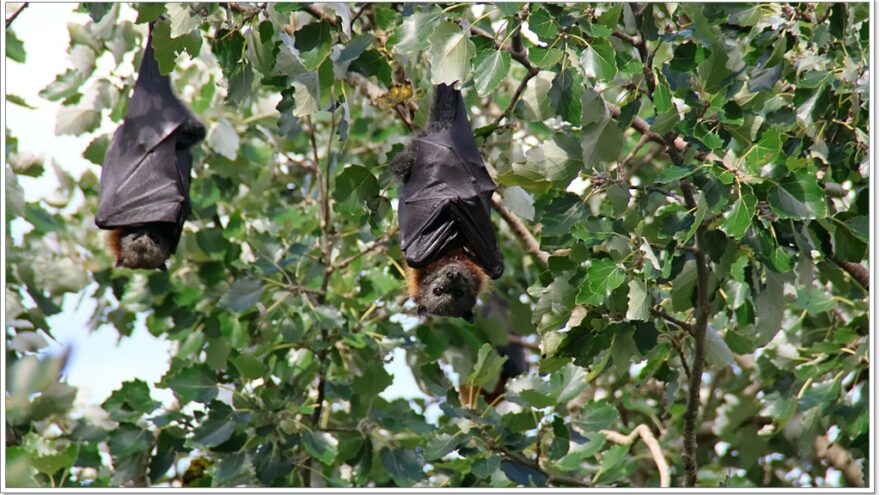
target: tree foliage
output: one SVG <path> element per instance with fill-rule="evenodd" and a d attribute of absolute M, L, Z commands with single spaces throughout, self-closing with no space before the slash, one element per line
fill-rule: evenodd
<path fill-rule="evenodd" d="M 868 253 L 868 4 L 344 4 L 236 4 L 82 4 L 93 20 L 70 26 L 70 63 L 40 95 L 63 104 L 54 131 L 91 139 L 83 156 L 96 166 L 76 178 L 57 168 L 61 188 L 43 200 L 25 203 L 18 177 L 46 174 L 44 164 L 19 152 L 16 139 L 6 130 L 6 479 L 9 486 L 658 486 L 667 463 L 673 486 L 858 486 L 869 461 Z M 460 82 L 485 159 L 499 186 L 497 229 L 507 271 L 493 289 L 506 303 L 506 314 L 468 322 L 433 318 L 418 322 L 404 296 L 395 206 L 397 191 L 386 163 L 425 121 L 432 84 Z M 93 133 L 105 121 L 120 122 L 133 86 L 136 68 L 150 21 L 158 63 L 210 132 L 196 153 L 192 190 L 193 210 L 168 273 L 116 269 L 93 222 L 100 166 L 110 135 Z M 130 380 L 105 400 L 98 416 L 71 409 L 77 390 L 59 379 L 65 357 L 42 354 L 48 316 L 59 313 L 64 295 L 96 300 L 91 326 L 111 325 L 124 338 L 138 324 L 177 345 L 159 383 Z M 532 371 L 508 382 L 502 405 L 463 406 L 455 385 L 490 386 L 502 362 L 491 346 L 505 343 L 509 331 L 530 349 Z M 393 381 L 384 364 L 401 348 L 425 398 L 387 400 L 380 395 Z M 7 58 L 34 65 L 13 29 L 7 30 Z M 167 408 L 151 396 L 151 386 L 172 389 L 177 403 Z M 21 243 L 9 238 L 10 224 L 28 226 Z M 112 74 L 95 70 L 99 59 L 111 60 Z M 10 104 L 28 105 L 16 95 L 6 95 Z"/>

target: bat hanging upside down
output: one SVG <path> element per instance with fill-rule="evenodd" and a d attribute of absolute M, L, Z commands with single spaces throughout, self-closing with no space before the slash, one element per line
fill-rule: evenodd
<path fill-rule="evenodd" d="M 127 112 L 122 124 L 116 131 L 104 159 L 101 177 L 96 224 L 99 228 L 111 230 L 109 246 L 116 259 L 116 266 L 165 270 L 165 262 L 175 251 L 180 239 L 183 223 L 190 210 L 190 198 L 189 194 L 192 159 L 190 148 L 205 137 L 205 128 L 173 93 L 169 78 L 161 75 L 154 54 L 150 35 Z"/>
<path fill-rule="evenodd" d="M 390 164 L 393 173 L 402 183 L 399 199 L 398 214 L 402 237 L 402 246 L 408 267 L 407 274 L 409 293 L 418 306 L 418 313 L 473 319 L 473 308 L 480 293 L 488 288 L 488 280 L 500 277 L 503 271 L 503 260 L 497 244 L 490 218 L 490 202 L 495 186 L 484 165 L 467 117 L 461 92 L 442 83 L 436 87 L 428 128 L 414 137 L 405 150 L 398 154 Z"/>

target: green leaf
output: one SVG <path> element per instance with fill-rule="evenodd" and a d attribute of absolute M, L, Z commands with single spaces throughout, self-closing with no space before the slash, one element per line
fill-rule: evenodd
<path fill-rule="evenodd" d="M 373 396 L 378 394 L 392 384 L 393 378 L 386 370 L 381 360 L 374 360 L 366 363 L 363 369 L 356 375 L 352 379 L 352 387 L 357 391 L 364 396 Z"/>
<path fill-rule="evenodd" d="M 501 463 L 500 467 L 508 479 L 521 486 L 530 487 L 538 487 L 546 485 L 547 479 L 547 475 L 529 466 L 519 463 L 504 459 Z"/>
<path fill-rule="evenodd" d="M 392 449 L 385 447 L 380 450 L 380 459 L 387 472 L 393 479 L 395 484 L 399 487 L 411 487 L 416 483 L 424 479 L 425 475 L 422 469 L 424 462 L 416 452 L 410 449 Z"/>
<path fill-rule="evenodd" d="M 758 332 L 758 338 L 756 344 L 762 347 L 772 340 L 781 328 L 784 316 L 785 308 L 785 303 L 783 291 L 783 284 L 778 275 L 767 273 L 767 284 L 758 294 L 754 299 L 755 303 L 755 313 L 756 321 L 755 325 Z"/>
<path fill-rule="evenodd" d="M 306 449 L 311 455 L 325 465 L 332 465 L 338 453 L 338 449 L 339 441 L 328 432 L 307 431 L 302 433 L 301 438 Z"/>
<path fill-rule="evenodd" d="M 188 367 L 173 371 L 163 377 L 163 381 L 166 387 L 171 388 L 174 393 L 183 405 L 189 402 L 194 401 L 205 403 L 209 402 L 217 396 L 217 382 L 214 374 L 206 364 L 193 364 Z"/>
<path fill-rule="evenodd" d="M 124 382 L 121 388 L 114 391 L 100 406 L 109 413 L 111 419 L 115 421 L 129 421 L 134 422 L 142 416 L 153 412 L 161 403 L 152 399 L 148 384 L 141 380 L 135 380 Z"/>
<path fill-rule="evenodd" d="M 547 69 L 556 65 L 562 58 L 564 54 L 562 50 L 555 48 L 548 48 L 534 47 L 529 50 L 529 59 L 538 69 Z"/>
<path fill-rule="evenodd" d="M 783 63 L 779 63 L 771 67 L 765 67 L 758 69 L 752 71 L 749 75 L 748 90 L 754 93 L 768 90 L 773 87 L 780 78 L 783 71 Z"/>
<path fill-rule="evenodd" d="M 110 143 L 110 139 L 108 135 L 103 135 L 92 140 L 83 153 L 83 157 L 95 164 L 102 165 L 104 160 L 105 155 Z"/>
<path fill-rule="evenodd" d="M 439 9 L 433 8 L 427 12 L 416 12 L 404 20 L 395 31 L 394 36 L 398 41 L 394 44 L 393 51 L 397 54 L 406 55 L 410 55 L 418 51 L 422 51 L 428 48 L 429 42 L 433 37 L 432 33 L 440 20 L 442 19 L 443 14 Z"/>
<path fill-rule="evenodd" d="M 201 23 L 201 18 L 198 16 L 193 16 L 190 8 L 187 4 L 175 3 L 169 3 L 166 7 L 171 27 L 170 38 L 175 39 L 188 34 L 198 27 Z"/>
<path fill-rule="evenodd" d="M 118 427 L 110 433 L 109 439 L 107 443 L 111 454 L 114 459 L 122 458 L 137 453 L 142 455 L 149 447 L 152 440 L 152 434 L 139 427 L 129 423 L 121 423 Z"/>
<path fill-rule="evenodd" d="M 593 401 L 585 405 L 579 415 L 573 419 L 573 423 L 586 434 L 609 428 L 617 421 L 619 414 L 616 408 L 604 400 Z"/>
<path fill-rule="evenodd" d="M 259 301 L 265 289 L 265 287 L 261 281 L 253 277 L 245 277 L 235 281 L 221 299 L 218 304 L 219 306 L 238 313 L 245 311 L 250 308 Z"/>
<path fill-rule="evenodd" d="M 33 458 L 33 466 L 39 471 L 47 476 L 51 476 L 63 469 L 65 470 L 71 468 L 76 460 L 79 450 L 79 444 L 73 443 L 66 448 L 62 453 L 49 455 L 40 455 Z"/>
<path fill-rule="evenodd" d="M 177 55 L 185 51 L 193 58 L 197 57 L 200 51 L 202 42 L 201 34 L 196 30 L 177 38 L 171 38 L 171 25 L 167 22 L 157 22 L 152 28 L 152 44 L 161 75 L 166 75 L 173 71 Z M 243 46 L 243 39 L 240 34 L 236 33 L 241 40 L 238 45 L 240 51 Z M 215 55 L 217 47 L 222 43 L 218 41 L 214 46 Z M 236 40 L 229 40 L 234 45 Z M 228 73 L 224 69 L 224 74 Z M 231 78 L 227 74 L 227 79 Z"/>
<path fill-rule="evenodd" d="M 672 60 L 670 62 L 669 68 L 674 71 L 685 73 L 692 71 L 694 68 L 705 60 L 705 52 L 703 48 L 694 43 L 689 41 L 675 47 Z"/>
<path fill-rule="evenodd" d="M 565 120 L 575 125 L 581 122 L 582 114 L 582 109 L 581 105 L 583 92 L 583 84 L 582 79 L 578 72 L 573 68 L 569 68 L 560 72 L 553 81 L 550 90 L 550 101 L 553 108 L 556 113 Z"/>
<path fill-rule="evenodd" d="M 636 320 L 649 321 L 650 317 L 650 312 L 651 302 L 646 285 L 641 280 L 633 279 L 628 284 L 629 289 L 628 296 L 628 306 L 626 318 L 630 320 Z"/>
<path fill-rule="evenodd" d="M 165 11 L 165 3 L 159 2 L 154 3 L 152 2 L 145 2 L 141 3 L 133 4 L 138 13 L 135 23 L 138 24 L 146 23 L 154 21 L 160 17 Z"/>
<path fill-rule="evenodd" d="M 798 403 L 800 411 L 806 411 L 817 406 L 829 404 L 838 400 L 841 392 L 840 380 L 836 379 L 831 379 L 823 382 L 813 383 L 809 389 L 803 394 Z"/>
<path fill-rule="evenodd" d="M 539 6 L 535 6 L 528 19 L 529 29 L 540 37 L 543 41 L 551 41 L 555 39 L 558 33 L 559 27 L 553 17 L 549 14 L 545 8 Z"/>
<path fill-rule="evenodd" d="M 429 461 L 439 459 L 458 448 L 461 443 L 467 439 L 465 435 L 460 433 L 455 435 L 451 435 L 446 433 L 441 433 L 428 440 L 424 453 L 425 459 Z"/>
<path fill-rule="evenodd" d="M 494 4 L 505 17 L 511 17 L 517 14 L 522 8 L 526 4 L 523 2 L 495 2 Z"/>
<path fill-rule="evenodd" d="M 731 237 L 737 240 L 742 238 L 751 224 L 752 218 L 754 217 L 757 200 L 753 195 L 746 193 L 737 199 L 729 211 L 725 213 L 724 220 L 721 225 L 721 229 Z"/>
<path fill-rule="evenodd" d="M 428 55 L 428 59 L 431 66 L 431 83 L 452 85 L 457 82 L 465 82 L 468 78 L 471 60 L 474 56 L 475 48 L 469 37 L 469 33 L 451 22 L 443 21 L 437 25 L 430 39 L 430 49 Z"/>
<path fill-rule="evenodd" d="M 601 259 L 593 260 L 587 271 L 585 282 L 581 287 L 576 299 L 576 304 L 585 304 L 598 305 L 602 304 L 609 293 L 621 285 L 625 280 L 625 272 L 611 259 L 603 258 Z"/>
<path fill-rule="evenodd" d="M 611 44 L 608 40 L 599 38 L 594 38 L 583 52 L 581 58 L 581 63 L 588 77 L 594 77 L 603 82 L 612 82 L 617 75 L 618 71 L 615 58 L 616 52 Z"/>
<path fill-rule="evenodd" d="M 504 50 L 487 49 L 479 53 L 474 61 L 474 84 L 478 95 L 482 97 L 488 96 L 493 92 L 509 73 L 511 60 L 510 53 Z"/>
<path fill-rule="evenodd" d="M 514 165 L 514 169 L 519 175 L 536 180 L 546 179 L 552 181 L 557 187 L 564 188 L 571 182 L 584 167 L 579 144 L 573 137 L 563 133 L 555 134 L 552 140 L 548 140 L 529 150 L 526 154 L 526 162 L 529 168 L 522 168 Z"/>
<path fill-rule="evenodd" d="M 619 18 L 620 18 L 623 6 L 622 4 L 612 4 L 599 16 L 596 22 L 609 28 L 616 28 Z"/>
<path fill-rule="evenodd" d="M 333 190 L 333 197 L 335 201 L 334 210 L 349 217 L 356 218 L 360 217 L 368 210 L 374 210 L 377 206 L 379 197 L 380 187 L 377 179 L 367 168 L 357 165 L 347 165 L 336 178 L 335 186 Z"/>
<path fill-rule="evenodd" d="M 87 108 L 67 107 L 61 107 L 58 112 L 55 125 L 55 135 L 66 135 L 79 136 L 85 133 L 93 131 L 100 125 L 100 121 L 101 115 L 99 110 Z"/>
<path fill-rule="evenodd" d="M 294 33 L 294 45 L 299 52 L 302 61 L 305 68 L 310 71 L 317 69 L 329 55 L 332 41 L 331 33 L 333 28 L 325 21 L 320 21 L 306 25 Z"/>
<path fill-rule="evenodd" d="M 232 409 L 225 404 L 218 401 L 211 404 L 210 411 L 207 419 L 199 427 L 195 429 L 193 436 L 189 441 L 195 446 L 203 448 L 213 448 L 225 442 L 231 437 L 235 430 L 236 424 L 234 420 Z"/>
<path fill-rule="evenodd" d="M 230 359 L 230 360 L 242 376 L 246 379 L 252 380 L 263 377 L 267 370 L 264 363 L 252 355 L 246 353 L 242 353 Z"/>
<path fill-rule="evenodd" d="M 823 190 L 819 185 L 814 174 L 802 169 L 793 173 L 772 187 L 767 195 L 767 199 L 771 207 L 780 218 L 800 220 L 825 218 L 828 214 L 826 199 Z"/>
<path fill-rule="evenodd" d="M 490 344 L 483 344 L 478 352 L 477 361 L 471 373 L 467 378 L 467 383 L 482 388 L 487 388 L 491 385 L 498 379 L 502 367 L 508 356 L 501 357 L 493 348 Z"/>
<path fill-rule="evenodd" d="M 693 307 L 691 299 L 695 286 L 697 276 L 695 260 L 687 260 L 683 266 L 681 271 L 672 283 L 671 296 L 673 311 L 684 311 Z"/>
<path fill-rule="evenodd" d="M 14 61 L 23 64 L 26 62 L 26 52 L 22 41 L 16 36 L 15 32 L 10 29 L 6 29 L 6 43 L 5 56 Z"/>
<path fill-rule="evenodd" d="M 568 281 L 568 277 L 558 276 L 546 288 L 529 288 L 529 294 L 538 299 L 532 316 L 539 333 L 544 333 L 551 330 L 555 330 L 564 324 L 569 319 L 571 310 L 574 306 L 575 300 L 575 289 Z"/>

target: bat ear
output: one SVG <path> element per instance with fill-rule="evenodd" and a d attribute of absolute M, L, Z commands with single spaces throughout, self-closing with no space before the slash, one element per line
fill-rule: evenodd
<path fill-rule="evenodd" d="M 163 272 L 167 272 L 167 267 L 165 263 L 163 261 L 158 267 L 159 270 Z"/>
<path fill-rule="evenodd" d="M 423 305 L 419 304 L 417 309 L 417 313 L 419 317 L 425 317 L 428 313 L 427 308 Z"/>
<path fill-rule="evenodd" d="M 115 267 L 120 267 L 124 266 L 123 263 L 122 258 L 120 257 L 116 259 Z"/>
<path fill-rule="evenodd" d="M 463 316 L 462 314 L 462 318 L 466 321 L 470 323 L 474 323 L 474 316 L 473 311 L 469 310 Z"/>

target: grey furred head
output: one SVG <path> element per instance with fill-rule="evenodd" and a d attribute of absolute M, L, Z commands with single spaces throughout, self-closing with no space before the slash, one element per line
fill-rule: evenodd
<path fill-rule="evenodd" d="M 119 240 L 119 246 L 120 250 L 116 265 L 131 268 L 166 270 L 165 262 L 171 254 L 171 241 L 168 233 L 160 231 L 162 227 L 153 224 L 146 225 L 125 229 Z"/>
<path fill-rule="evenodd" d="M 425 275 L 420 284 L 420 291 L 418 311 L 420 315 L 431 314 L 442 316 L 462 317 L 469 321 L 473 321 L 473 310 L 479 290 L 479 279 L 464 262 L 457 259 L 450 259 Z"/>

